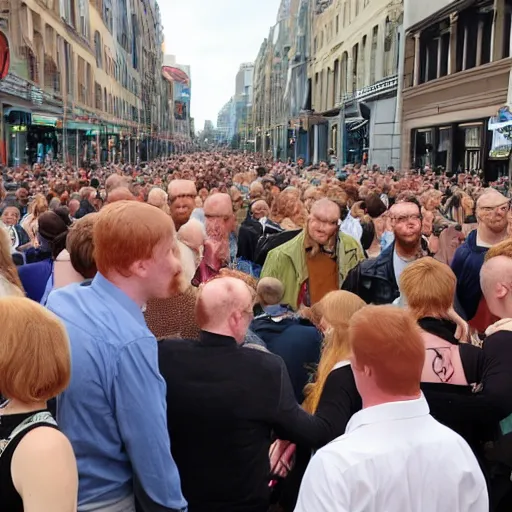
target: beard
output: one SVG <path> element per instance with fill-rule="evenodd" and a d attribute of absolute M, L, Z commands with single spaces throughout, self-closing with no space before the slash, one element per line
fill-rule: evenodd
<path fill-rule="evenodd" d="M 413 238 L 412 237 L 404 238 L 400 237 L 395 234 L 395 243 L 397 244 L 407 252 L 411 252 L 415 249 L 420 247 L 421 234 L 418 234 L 418 236 Z"/>

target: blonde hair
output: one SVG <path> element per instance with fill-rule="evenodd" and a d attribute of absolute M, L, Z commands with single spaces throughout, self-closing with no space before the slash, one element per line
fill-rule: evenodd
<path fill-rule="evenodd" d="M 400 278 L 400 288 L 406 300 L 407 305 L 410 311 L 416 320 L 427 317 L 442 318 L 453 305 L 453 299 L 455 294 L 456 282 L 456 277 L 449 266 L 434 259 L 429 257 L 425 257 L 414 262 L 403 271 Z"/>
<path fill-rule="evenodd" d="M 69 342 L 64 326 L 54 314 L 30 299 L 15 297 L 0 298 L 0 323 L 4 329 L 0 341 L 0 392 L 5 398 L 14 399 L 27 404 L 46 401 L 60 394 L 69 384 L 71 369 Z"/>
<path fill-rule="evenodd" d="M 0 272 L 6 280 L 20 291 L 21 295 L 24 295 L 23 287 L 19 277 L 17 269 L 12 259 L 11 250 L 11 243 L 9 234 L 6 229 L 0 227 Z M 16 294 L 16 289 L 12 291 Z"/>
<path fill-rule="evenodd" d="M 348 341 L 348 327 L 351 317 L 358 311 L 366 306 L 365 302 L 355 294 L 345 291 L 334 291 L 327 294 L 314 308 L 316 313 L 321 314 L 322 317 L 331 327 L 324 339 L 321 357 L 314 382 L 306 386 L 304 391 L 306 398 L 303 405 L 304 409 L 312 414 L 316 411 L 326 380 L 336 363 L 348 359 L 351 353 Z"/>

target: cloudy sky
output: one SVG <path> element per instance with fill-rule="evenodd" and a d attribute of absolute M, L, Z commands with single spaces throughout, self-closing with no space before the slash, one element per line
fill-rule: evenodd
<path fill-rule="evenodd" d="M 203 128 L 205 119 L 211 120 L 216 124 L 218 112 L 235 92 L 235 77 L 240 63 L 255 61 L 264 37 L 268 37 L 269 29 L 276 21 L 280 0 L 159 0 L 164 28 L 166 47 L 166 53 L 176 55 L 178 63 L 191 65 L 192 93 L 192 115 L 195 119 L 196 130 Z"/>

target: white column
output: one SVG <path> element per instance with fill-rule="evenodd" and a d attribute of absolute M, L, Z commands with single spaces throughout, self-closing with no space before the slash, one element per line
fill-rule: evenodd
<path fill-rule="evenodd" d="M 353 85 L 354 81 L 353 66 L 353 58 L 351 54 L 350 54 L 347 61 L 347 94 L 351 94 L 354 92 Z"/>
<path fill-rule="evenodd" d="M 313 161 L 314 166 L 318 163 L 319 159 L 319 133 L 318 126 L 316 123 L 313 128 L 314 130 L 314 146 Z"/>
<path fill-rule="evenodd" d="M 437 38 L 437 70 L 436 77 L 439 78 L 441 77 L 441 70 L 442 50 L 442 37 L 438 37 L 440 38 Z"/>
<path fill-rule="evenodd" d="M 420 79 L 420 68 L 421 64 L 420 59 L 420 33 L 414 34 L 415 48 L 414 68 L 414 72 L 413 85 L 415 86 L 419 85 Z"/>
<path fill-rule="evenodd" d="M 456 72 L 457 62 L 457 57 L 456 59 L 457 51 L 457 15 L 450 15 L 450 37 L 448 57 L 448 74 L 453 74 Z"/>
<path fill-rule="evenodd" d="M 468 36 L 468 29 L 467 24 L 464 28 L 464 32 L 463 51 L 462 66 L 462 70 L 466 70 L 467 60 L 467 56 Z"/>
<path fill-rule="evenodd" d="M 478 24 L 477 37 L 476 59 L 476 66 L 480 66 L 482 62 L 482 51 L 483 29 L 483 20 L 479 20 Z"/>

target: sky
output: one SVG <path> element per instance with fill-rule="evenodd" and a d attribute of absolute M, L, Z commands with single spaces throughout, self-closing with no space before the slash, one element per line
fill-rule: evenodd
<path fill-rule="evenodd" d="M 195 120 L 196 132 L 204 127 L 204 120 L 210 120 L 216 125 L 218 112 L 235 92 L 235 77 L 241 63 L 255 61 L 264 38 L 268 37 L 270 27 L 275 24 L 281 0 L 159 0 L 164 28 L 166 54 L 176 55 L 178 64 L 191 65 L 192 95 L 191 113 Z"/>

